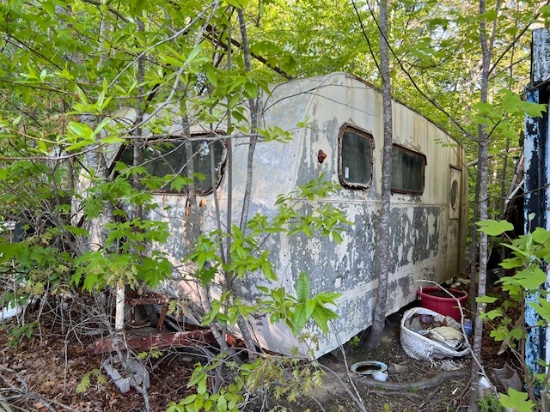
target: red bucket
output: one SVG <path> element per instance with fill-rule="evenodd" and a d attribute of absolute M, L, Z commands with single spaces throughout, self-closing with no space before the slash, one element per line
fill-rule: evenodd
<path fill-rule="evenodd" d="M 426 287 L 420 289 L 417 293 L 421 306 L 428 309 L 432 310 L 445 316 L 450 316 L 459 322 L 461 321 L 461 313 L 458 304 L 464 309 L 468 296 L 466 292 L 454 289 L 443 289 L 440 287 Z M 456 299 L 451 297 L 447 292 L 451 293 Z"/>

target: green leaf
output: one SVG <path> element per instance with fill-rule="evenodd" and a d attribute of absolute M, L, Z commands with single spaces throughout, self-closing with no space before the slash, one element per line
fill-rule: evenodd
<path fill-rule="evenodd" d="M 79 138 L 84 139 L 91 140 L 93 136 L 93 131 L 90 127 L 89 125 L 81 123 L 75 122 L 70 122 L 67 128 L 69 133 Z"/>
<path fill-rule="evenodd" d="M 307 319 L 309 320 L 309 319 L 312 315 L 315 308 L 319 303 L 316 300 L 312 299 L 308 299 L 305 304 L 306 314 Z"/>
<path fill-rule="evenodd" d="M 542 117 L 543 113 L 547 111 L 547 109 L 546 105 L 542 104 L 538 104 L 530 102 L 524 102 L 527 103 L 523 105 L 525 112 L 528 116 L 536 118 L 538 117 Z"/>
<path fill-rule="evenodd" d="M 183 62 L 177 58 L 165 53 L 161 54 L 159 54 L 159 58 L 162 63 L 176 67 L 179 67 L 183 65 Z"/>
<path fill-rule="evenodd" d="M 312 317 L 316 323 L 324 333 L 329 333 L 328 326 L 328 321 L 334 319 L 338 318 L 337 314 L 331 310 L 320 305 L 316 305 L 316 306 L 312 314 Z"/>
<path fill-rule="evenodd" d="M 336 305 L 336 299 L 340 297 L 342 294 L 338 292 L 322 292 L 315 295 L 314 298 L 317 302 L 324 304 L 329 304 Z"/>
<path fill-rule="evenodd" d="M 250 82 L 246 82 L 248 83 L 245 83 L 245 96 L 248 98 L 256 98 L 258 94 L 258 86 L 254 83 Z"/>
<path fill-rule="evenodd" d="M 227 411 L 227 402 L 224 395 L 220 395 L 218 399 L 216 409 L 217 407 L 217 411 Z"/>
<path fill-rule="evenodd" d="M 273 281 L 277 281 L 278 277 L 272 266 L 271 262 L 267 261 L 263 261 L 265 262 L 262 262 L 261 267 L 262 272 L 267 280 Z"/>
<path fill-rule="evenodd" d="M 489 304 L 490 303 L 494 303 L 498 298 L 486 295 L 478 297 L 476 299 L 477 304 L 478 303 L 485 303 Z"/>
<path fill-rule="evenodd" d="M 544 299 L 539 298 L 536 302 L 528 302 L 529 305 L 544 319 L 546 323 L 550 323 L 550 301 L 548 301 Z"/>
<path fill-rule="evenodd" d="M 76 393 L 80 394 L 84 393 L 88 391 L 91 385 L 90 372 L 89 372 L 84 375 L 84 376 L 81 381 L 77 386 L 76 389 Z"/>
<path fill-rule="evenodd" d="M 204 46 L 204 43 L 200 43 L 195 47 L 193 48 L 187 57 L 185 63 L 185 65 L 190 65 L 197 57 L 202 50 Z"/>
<path fill-rule="evenodd" d="M 193 372 L 191 378 L 187 384 L 187 388 L 190 388 L 199 384 L 206 381 L 207 377 L 206 373 L 203 369 L 200 364 L 196 364 Z"/>
<path fill-rule="evenodd" d="M 299 303 L 295 308 L 293 312 L 292 321 L 292 330 L 295 336 L 297 336 L 304 326 L 308 319 L 307 315 L 306 304 L 304 303 Z"/>
<path fill-rule="evenodd" d="M 88 105 L 89 103 L 88 98 L 86 94 L 82 89 L 81 87 L 76 87 L 76 90 L 81 103 Z"/>
<path fill-rule="evenodd" d="M 533 241 L 540 244 L 544 244 L 550 241 L 550 231 L 540 227 L 537 227 L 531 234 Z"/>
<path fill-rule="evenodd" d="M 132 16 L 136 16 L 142 13 L 142 12 L 145 8 L 147 1 L 145 0 L 130 0 L 130 9 Z"/>
<path fill-rule="evenodd" d="M 308 299 L 311 292 L 311 284 L 309 279 L 305 272 L 301 272 L 296 284 L 296 290 L 297 298 L 299 302 L 304 302 Z"/>
<path fill-rule="evenodd" d="M 245 5 L 248 4 L 249 0 L 226 0 L 228 4 L 236 8 L 240 9 L 244 8 Z"/>
<path fill-rule="evenodd" d="M 110 145 L 113 144 L 122 143 L 126 140 L 125 139 L 118 137 L 113 136 L 109 136 L 101 139 L 101 143 Z"/>
<path fill-rule="evenodd" d="M 510 223 L 503 220 L 498 221 L 492 220 L 487 220 L 483 221 L 477 222 L 479 229 L 478 230 L 485 233 L 490 236 L 498 236 L 508 231 L 512 231 L 515 227 Z"/>
<path fill-rule="evenodd" d="M 500 394 L 499 402 L 503 407 L 514 410 L 520 412 L 531 412 L 535 406 L 534 402 L 528 399 L 528 394 L 524 392 L 517 391 L 512 388 L 508 388 L 508 394 Z"/>
<path fill-rule="evenodd" d="M 486 312 L 486 314 L 485 314 L 489 320 L 493 320 L 499 317 L 504 316 L 504 311 L 500 308 L 499 308 Z"/>
<path fill-rule="evenodd" d="M 509 113 L 514 113 L 522 103 L 521 97 L 517 94 L 512 92 L 511 90 L 506 89 L 502 89 L 498 91 L 501 96 L 502 94 L 501 105 L 504 110 Z"/>
<path fill-rule="evenodd" d="M 439 27 L 446 29 L 449 23 L 449 20 L 445 18 L 433 18 L 428 21 L 428 23 L 427 27 L 429 30 L 433 30 L 438 28 Z"/>
<path fill-rule="evenodd" d="M 179 405 L 187 405 L 192 403 L 196 400 L 197 396 L 197 394 L 193 394 L 188 396 L 179 402 Z"/>
<path fill-rule="evenodd" d="M 537 289 L 546 282 L 546 274 L 538 265 L 533 265 L 517 273 L 513 278 L 520 286 L 526 290 L 533 290 Z"/>
<path fill-rule="evenodd" d="M 523 260 L 517 257 L 513 258 L 508 258 L 504 260 L 500 263 L 500 266 L 505 269 L 509 269 L 523 267 Z"/>
<path fill-rule="evenodd" d="M 516 246 L 504 243 L 503 246 L 504 246 L 514 251 L 517 256 L 519 257 L 523 256 L 525 258 L 529 261 L 531 257 L 535 257 L 531 254 L 531 249 L 530 245 L 526 245 L 518 247 Z"/>
<path fill-rule="evenodd" d="M 479 18 L 488 21 L 492 21 L 496 19 L 497 19 L 498 15 L 497 11 L 492 9 L 488 10 L 482 14 L 479 15 Z"/>
<path fill-rule="evenodd" d="M 91 292 L 95 289 L 98 289 L 103 286 L 102 283 L 99 282 L 99 278 L 97 274 L 93 273 L 90 273 L 86 275 L 83 286 L 86 291 Z"/>
<path fill-rule="evenodd" d="M 54 17 L 55 15 L 55 6 L 53 2 L 49 1 L 44 1 L 42 4 L 42 6 L 49 16 Z"/>

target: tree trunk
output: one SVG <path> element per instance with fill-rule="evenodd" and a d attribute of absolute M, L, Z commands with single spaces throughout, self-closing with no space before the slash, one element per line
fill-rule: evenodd
<path fill-rule="evenodd" d="M 245 227 L 248 220 L 249 208 L 251 197 L 251 191 L 253 176 L 253 160 L 257 139 L 256 130 L 258 126 L 258 113 L 259 105 L 255 102 L 253 98 L 249 98 L 249 105 L 251 120 L 251 135 L 249 145 L 247 164 L 247 174 L 246 185 L 244 194 L 240 225 L 241 230 L 245 233 Z M 256 350 L 256 346 L 247 320 L 243 317 L 239 315 L 238 325 L 245 341 L 250 360 L 257 358 Z M 243 9 L 237 10 L 241 34 L 244 59 L 246 72 L 250 72 L 251 68 L 250 61 L 250 50 L 249 50 L 247 33 Z"/>
<path fill-rule="evenodd" d="M 389 228 L 390 216 L 391 180 L 392 166 L 392 113 L 391 84 L 388 51 L 388 33 L 387 0 L 381 0 L 380 5 L 380 67 L 382 79 L 384 135 L 381 199 L 382 203 L 378 233 L 377 253 L 378 261 L 378 284 L 376 302 L 373 317 L 373 321 L 366 345 L 368 350 L 375 350 L 379 345 L 381 336 L 385 325 L 389 264 L 388 263 L 390 227 Z"/>
<path fill-rule="evenodd" d="M 256 129 L 258 126 L 258 108 L 253 98 L 249 98 L 249 106 L 251 121 L 251 135 L 249 145 L 247 164 L 247 176 L 240 224 L 240 228 L 243 232 L 248 219 L 248 215 L 250 202 L 252 181 L 253 177 L 253 157 L 257 140 Z M 242 40 L 242 45 L 246 71 L 250 72 L 251 68 L 250 63 L 250 54 L 243 9 L 238 9 L 238 16 Z"/>
<path fill-rule="evenodd" d="M 485 129 L 485 125 L 479 123 L 478 128 L 479 153 L 478 157 L 479 197 L 480 201 L 479 208 L 479 216 L 480 220 L 486 220 L 488 217 L 488 157 L 489 139 Z M 481 99 L 481 103 L 486 103 L 488 99 L 489 73 L 490 57 L 490 44 L 486 34 L 486 26 L 483 17 L 480 21 L 480 39 L 482 54 Z M 486 277 L 488 242 L 487 235 L 481 231 L 479 238 L 479 275 L 477 296 L 483 296 L 486 292 Z M 474 358 L 481 359 L 481 348 L 483 328 L 483 323 L 480 317 L 480 313 L 484 310 L 484 304 L 478 304 L 475 314 L 474 332 L 474 336 L 472 349 Z M 478 412 L 479 408 L 478 402 L 479 396 L 480 367 L 477 362 L 472 362 L 471 379 L 471 389 L 469 406 L 469 410 Z M 479 9 L 480 16 L 486 12 L 486 7 L 485 0 L 480 0 Z"/>

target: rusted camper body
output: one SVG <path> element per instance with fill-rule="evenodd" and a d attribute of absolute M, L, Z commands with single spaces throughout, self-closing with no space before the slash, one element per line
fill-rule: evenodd
<path fill-rule="evenodd" d="M 291 141 L 259 142 L 255 150 L 250 212 L 249 217 L 258 212 L 269 217 L 277 212 L 275 204 L 278 194 L 288 195 L 300 185 L 304 185 L 320 176 L 338 185 L 338 190 L 322 200 L 301 201 L 298 208 L 305 213 L 325 203 L 339 208 L 353 224 L 345 229 L 342 243 L 338 244 L 327 237 L 271 235 L 266 242 L 282 285 L 292 292 L 299 273 L 306 272 L 311 280 L 313 293 L 333 291 L 341 293 L 336 310 L 340 317 L 331 324 L 329 334 L 322 334 L 314 325 L 308 325 L 309 331 L 318 338 L 318 345 L 312 348 L 298 343 L 286 326 L 259 320 L 254 326 L 259 345 L 275 352 L 290 354 L 293 347 L 299 347 L 302 354 L 311 349 L 316 357 L 331 351 L 371 325 L 378 281 L 375 257 L 380 210 L 383 135 L 382 94 L 364 81 L 345 73 L 333 74 L 289 82 L 272 87 L 272 94 L 262 100 L 261 128 L 276 126 L 292 133 Z M 459 273 L 462 269 L 467 217 L 467 178 L 463 149 L 439 128 L 405 105 L 393 102 L 394 171 L 390 226 L 391 242 L 389 287 L 387 313 L 391 314 L 415 299 L 422 280 L 441 282 Z M 181 260 L 190 250 L 186 210 L 187 196 L 163 193 L 156 196 L 162 212 L 153 212 L 148 218 L 165 220 L 170 226 L 171 237 L 166 248 L 174 264 L 181 268 Z M 220 182 L 214 192 L 199 197 L 198 221 L 201 233 L 216 229 L 216 197 L 222 216 L 222 222 L 226 222 L 228 191 L 227 170 L 222 170 Z M 247 172 L 248 138 L 232 140 L 232 199 L 233 221 L 239 223 Z M 163 286 L 170 293 L 188 294 L 198 303 L 202 293 L 189 282 L 175 281 Z M 245 298 L 254 299 L 254 284 L 243 282 L 238 292 Z M 193 132 L 204 133 L 205 126 L 191 124 Z M 182 129 L 175 124 L 169 133 L 180 134 Z"/>

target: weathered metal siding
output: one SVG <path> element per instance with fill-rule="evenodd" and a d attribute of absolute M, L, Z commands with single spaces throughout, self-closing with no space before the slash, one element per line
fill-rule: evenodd
<path fill-rule="evenodd" d="M 294 169 L 279 169 L 292 171 L 289 176 L 293 181 L 289 189 L 308 182 L 323 173 L 338 185 L 338 136 L 340 127 L 347 122 L 373 135 L 375 143 L 373 182 L 367 191 L 342 188 L 325 200 L 304 203 L 302 207 L 306 213 L 317 205 L 328 202 L 343 211 L 355 225 L 348 228 L 342 244 L 338 245 L 328 239 L 297 236 L 280 242 L 279 266 L 281 276 L 290 287 L 303 270 L 312 278 L 313 293 L 334 290 L 343 294 L 338 305 L 339 319 L 333 323 L 334 334 L 320 336 L 318 356 L 333 349 L 370 325 L 372 318 L 375 290 L 378 282 L 375 266 L 375 249 L 380 206 L 382 135 L 381 95 L 375 90 L 354 78 L 339 73 L 326 77 L 322 85 L 309 94 L 311 98 L 304 118 L 309 120 L 309 129 L 296 133 L 292 153 L 296 161 Z M 416 290 L 423 285 L 416 280 L 434 280 L 440 282 L 456 274 L 460 264 L 463 241 L 458 230 L 461 220 L 448 220 L 449 178 L 451 165 L 462 169 L 460 148 L 439 129 L 425 119 L 401 104 L 394 103 L 395 142 L 425 154 L 428 160 L 425 192 L 420 196 L 392 194 L 391 240 L 392 263 L 389 288 L 388 315 L 416 298 Z M 266 123 L 279 125 L 281 112 L 297 113 L 302 109 L 303 100 L 294 102 L 287 96 L 284 111 L 266 112 Z M 268 346 L 288 353 L 288 336 L 281 342 L 270 325 L 271 338 L 279 342 L 268 342 Z M 328 156 L 322 164 L 317 163 L 317 152 L 322 149 Z M 271 173 L 278 173 L 278 165 L 272 165 Z M 286 118 L 285 127 L 294 127 Z M 295 90 L 289 89 L 290 94 L 300 94 Z M 301 93 L 311 88 L 300 87 Z"/>
<path fill-rule="evenodd" d="M 524 166 L 525 182 L 524 192 L 525 234 L 536 227 L 550 229 L 550 188 L 550 169 L 549 165 L 550 159 L 548 153 L 550 147 L 548 123 L 548 110 L 540 117 L 534 118 L 529 116 L 525 117 Z M 526 100 L 534 103 L 549 104 L 548 83 L 550 79 L 550 32 L 545 29 L 538 29 L 533 32 L 531 77 L 531 83 L 526 91 Z M 540 364 L 540 360 L 550 361 L 550 346 L 548 342 L 550 338 L 550 327 L 540 327 L 540 318 L 534 309 L 527 303 L 525 307 L 525 322 L 528 329 L 525 346 L 525 362 L 533 373 L 544 373 L 543 368 Z M 536 300 L 536 296 L 528 296 L 527 301 Z M 530 222 L 529 215 L 534 213 L 534 219 Z M 547 283 L 550 283 L 550 275 L 547 273 Z M 549 267 L 544 268 L 548 273 Z"/>
<path fill-rule="evenodd" d="M 375 144 L 373 181 L 369 190 L 352 190 L 342 187 L 327 199 L 299 203 L 299 207 L 305 214 L 324 203 L 329 203 L 343 211 L 353 225 L 347 228 L 340 246 L 328 238 L 272 235 L 267 241 L 282 284 L 292 291 L 298 275 L 304 270 L 311 279 L 313 292 L 334 291 L 343 293 L 336 308 L 341 317 L 332 324 L 332 333 L 324 336 L 314 327 L 309 330 L 320 338 L 318 346 L 314 351 L 316 357 L 328 352 L 371 325 L 377 282 L 375 257 L 380 206 L 381 166 L 383 139 L 381 95 L 370 86 L 349 75 L 337 73 L 331 75 L 291 82 L 276 87 L 272 95 L 264 101 L 264 126 L 277 126 L 294 132 L 294 139 L 289 143 L 271 142 L 258 144 L 254 160 L 254 178 L 250 216 L 257 212 L 271 217 L 276 213 L 275 200 L 279 194 L 288 194 L 299 185 L 305 184 L 323 174 L 338 185 L 338 134 L 343 124 L 351 124 L 371 134 Z M 391 201 L 391 268 L 388 304 L 388 315 L 415 299 L 420 280 L 443 281 L 456 274 L 462 263 L 466 216 L 463 212 L 459 219 L 449 219 L 449 194 L 450 166 L 464 171 L 462 149 L 439 129 L 418 114 L 398 103 L 393 103 L 395 142 L 424 154 L 427 159 L 425 191 L 419 196 L 393 194 Z M 185 199 L 177 196 L 161 196 L 162 205 L 171 207 L 160 217 L 170 223 L 172 235 L 168 250 L 176 264 L 187 253 Z M 277 352 L 290 353 L 292 347 L 299 344 L 284 325 L 271 325 L 264 320 L 255 325 L 261 345 Z M 247 145 L 245 140 L 233 143 L 233 210 L 240 213 L 246 170 Z M 200 213 L 202 232 L 214 229 L 215 215 L 213 195 L 207 197 Z M 227 201 L 227 180 L 225 177 L 217 194 L 224 215 Z M 247 298 L 253 298 L 255 280 L 241 283 L 240 293 Z M 464 212 L 466 199 L 465 189 L 466 171 L 462 175 L 460 208 Z M 320 149 L 328 155 L 323 163 L 318 163 L 317 154 Z M 308 123 L 308 128 L 298 128 L 300 122 Z M 303 354 L 309 348 L 301 345 Z M 183 281 L 179 286 L 190 288 Z"/>

